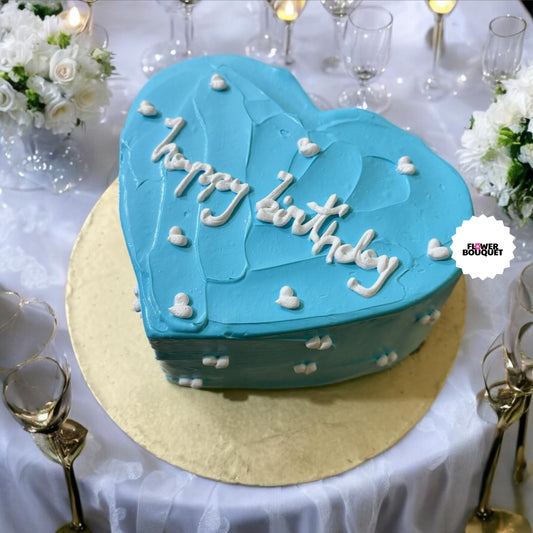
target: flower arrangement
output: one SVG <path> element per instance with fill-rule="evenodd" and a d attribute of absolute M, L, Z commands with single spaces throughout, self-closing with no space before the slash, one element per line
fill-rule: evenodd
<path fill-rule="evenodd" d="M 109 103 L 107 79 L 113 71 L 110 52 L 93 45 L 87 32 L 76 33 L 74 28 L 59 14 L 61 8 L 59 3 L 28 4 L 18 1 L 10 0 L 4 4 L 0 4 L 0 131 L 6 126 L 15 125 L 20 133 L 31 125 L 40 128 L 44 128 L 58 134 L 67 134 L 90 117 L 98 114 L 101 108 Z"/>
<path fill-rule="evenodd" d="M 463 147 L 459 151 L 459 163 L 474 186 L 482 193 L 496 198 L 500 207 L 514 219 L 525 225 L 533 214 L 533 66 L 522 70 L 516 78 L 503 81 L 496 91 L 495 99 L 486 111 L 476 111 L 472 114 L 470 127 L 463 133 L 461 141 Z"/>

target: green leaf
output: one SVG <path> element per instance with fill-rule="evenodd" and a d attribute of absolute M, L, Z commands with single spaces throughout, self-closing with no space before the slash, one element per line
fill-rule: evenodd
<path fill-rule="evenodd" d="M 525 179 L 527 175 L 527 171 L 524 165 L 518 161 L 514 160 L 508 170 L 507 176 L 507 180 L 510 185 L 514 188 L 519 187 Z"/>
<path fill-rule="evenodd" d="M 63 49 L 67 48 L 70 44 L 71 40 L 71 35 L 70 35 L 63 33 L 59 33 L 58 37 L 57 38 L 57 43 L 60 48 Z"/>
<path fill-rule="evenodd" d="M 45 105 L 40 99 L 39 94 L 35 90 L 31 89 L 26 89 L 25 94 L 27 98 L 27 108 L 31 110 L 38 111 L 44 111 Z"/>

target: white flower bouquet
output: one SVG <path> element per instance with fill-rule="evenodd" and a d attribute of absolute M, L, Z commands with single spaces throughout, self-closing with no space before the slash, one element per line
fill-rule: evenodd
<path fill-rule="evenodd" d="M 20 132 L 32 125 L 38 128 L 44 128 L 58 134 L 67 134 L 90 117 L 98 114 L 103 106 L 108 105 L 109 97 L 107 79 L 113 71 L 110 52 L 93 45 L 87 32 L 76 33 L 58 13 L 60 6 L 54 10 L 46 4 L 25 4 L 15 0 L 11 0 L 0 7 L 0 132 L 7 126 L 16 126 Z"/>
<path fill-rule="evenodd" d="M 495 197 L 498 203 L 509 216 L 524 225 L 533 216 L 533 66 L 522 70 L 516 78 L 504 81 L 498 90 L 494 101 L 486 111 L 475 111 L 472 116 L 470 128 L 465 131 L 461 139 L 462 147 L 459 151 L 459 161 L 462 169 L 472 183 L 481 193 Z"/>

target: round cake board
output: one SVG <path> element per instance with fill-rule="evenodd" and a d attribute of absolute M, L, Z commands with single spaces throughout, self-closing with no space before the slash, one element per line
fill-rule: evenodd
<path fill-rule="evenodd" d="M 178 386 L 167 381 L 146 339 L 140 315 L 133 311 L 135 278 L 121 231 L 118 212 L 118 186 L 115 181 L 102 196 L 85 222 L 72 253 L 68 276 L 66 299 L 68 324 L 75 352 L 88 385 L 103 408 L 122 430 L 141 446 L 164 461 L 201 476 L 224 482 L 261 486 L 278 486 L 314 481 L 344 472 L 379 454 L 400 440 L 425 414 L 441 389 L 452 366 L 461 340 L 465 311 L 465 283 L 461 279 L 427 340 L 418 351 L 390 369 L 368 376 L 325 387 L 290 390 L 197 390 Z"/>

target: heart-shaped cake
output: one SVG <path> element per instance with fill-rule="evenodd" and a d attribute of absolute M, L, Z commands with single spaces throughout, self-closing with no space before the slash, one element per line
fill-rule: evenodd
<path fill-rule="evenodd" d="M 322 385 L 382 370 L 408 356 L 425 340 L 438 313 L 461 274 L 446 251 L 458 226 L 473 213 L 468 190 L 458 173 L 417 138 L 370 112 L 354 109 L 318 111 L 289 72 L 244 57 L 216 56 L 187 60 L 154 75 L 134 101 L 121 137 L 120 180 L 120 216 L 137 281 L 145 331 L 168 377 L 177 383 L 197 387 L 283 388 Z"/>

